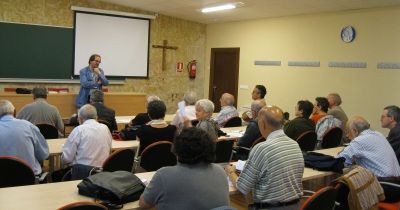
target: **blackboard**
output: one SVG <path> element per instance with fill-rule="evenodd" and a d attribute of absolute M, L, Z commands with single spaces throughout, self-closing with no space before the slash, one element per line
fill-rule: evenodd
<path fill-rule="evenodd" d="M 70 28 L 57 27 L 34 25 L 10 23 L 0 23 L 0 78 L 22 78 L 45 79 L 70 79 L 73 72 L 73 60 L 74 30 Z"/>

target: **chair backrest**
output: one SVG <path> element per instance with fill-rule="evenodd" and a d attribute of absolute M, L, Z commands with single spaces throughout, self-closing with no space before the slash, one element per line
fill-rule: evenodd
<path fill-rule="evenodd" d="M 106 171 L 111 172 L 123 170 L 124 171 L 132 172 L 132 169 L 134 164 L 135 152 L 131 149 L 122 149 L 115 151 L 107 158 L 103 164 L 103 171 Z"/>
<path fill-rule="evenodd" d="M 102 119 L 98 119 L 97 121 L 102 124 L 106 125 L 112 134 L 113 130 L 113 129 L 110 123 L 111 122 L 109 122 L 106 120 Z"/>
<path fill-rule="evenodd" d="M 344 183 L 340 182 L 337 182 L 334 188 L 337 190 L 337 195 L 335 201 L 335 210 L 348 210 L 349 208 L 348 201 L 349 189 Z"/>
<path fill-rule="evenodd" d="M 46 139 L 54 139 L 58 138 L 58 131 L 56 127 L 52 125 L 48 124 L 37 124 L 36 126 L 38 127 L 41 133 L 45 138 Z"/>
<path fill-rule="evenodd" d="M 143 151 L 140 158 L 140 166 L 147 171 L 155 171 L 162 167 L 167 166 L 171 166 L 176 165 L 177 161 L 177 157 L 171 151 L 172 143 L 169 141 L 157 141 L 147 146 Z"/>
<path fill-rule="evenodd" d="M 335 205 L 335 201 L 337 192 L 336 189 L 330 186 L 328 186 L 321 189 L 316 192 L 303 203 L 301 207 L 301 210 L 311 210 L 332 209 Z"/>
<path fill-rule="evenodd" d="M 79 201 L 81 202 L 76 202 L 68 204 L 62 207 L 58 208 L 58 210 L 107 210 L 107 207 L 104 206 L 100 204 L 94 202 L 84 201 Z"/>
<path fill-rule="evenodd" d="M 195 119 L 190 121 L 192 122 L 191 123 L 194 128 L 199 122 L 199 120 Z"/>
<path fill-rule="evenodd" d="M 251 149 L 256 145 L 259 143 L 263 142 L 264 140 L 265 142 L 265 138 L 262 136 L 260 137 L 253 142 L 250 148 Z"/>
<path fill-rule="evenodd" d="M 216 143 L 216 156 L 215 163 L 226 163 L 230 162 L 232 157 L 232 153 L 234 142 L 234 140 L 227 140 L 223 139 L 225 140 L 218 140 Z"/>
<path fill-rule="evenodd" d="M 310 151 L 314 150 L 316 145 L 317 139 L 317 135 L 314 130 L 310 130 L 302 133 L 296 140 L 299 145 L 301 150 L 304 151 Z"/>
<path fill-rule="evenodd" d="M 0 187 L 9 187 L 35 184 L 35 176 L 33 171 L 29 165 L 22 160 L 16 157 L 8 156 L 0 156 L 0 169 L 1 167 L 2 171 L 0 174 Z"/>
<path fill-rule="evenodd" d="M 228 119 L 224 125 L 224 127 L 235 127 L 242 126 L 242 119 L 239 117 L 233 117 L 229 119 Z"/>
<path fill-rule="evenodd" d="M 339 127 L 333 127 L 326 131 L 322 139 L 321 147 L 325 149 L 327 148 L 331 148 L 339 146 L 342 138 L 343 132 L 341 128 Z"/>

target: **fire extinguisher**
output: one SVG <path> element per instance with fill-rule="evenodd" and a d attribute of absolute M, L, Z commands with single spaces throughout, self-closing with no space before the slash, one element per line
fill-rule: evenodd
<path fill-rule="evenodd" d="M 189 62 L 187 66 L 189 75 L 189 78 L 194 79 L 196 76 L 196 67 L 197 69 L 196 65 L 197 61 L 195 60 L 193 60 Z"/>

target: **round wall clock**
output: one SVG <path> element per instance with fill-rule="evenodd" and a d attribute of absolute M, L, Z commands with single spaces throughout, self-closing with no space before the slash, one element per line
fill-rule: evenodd
<path fill-rule="evenodd" d="M 341 31 L 341 37 L 342 41 L 347 42 L 345 43 L 349 43 L 351 42 L 355 39 L 356 35 L 356 31 L 355 31 L 354 27 L 350 26 L 348 26 L 344 27 Z"/>

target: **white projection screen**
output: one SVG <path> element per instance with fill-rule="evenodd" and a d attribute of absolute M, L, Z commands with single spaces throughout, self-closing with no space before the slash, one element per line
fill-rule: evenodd
<path fill-rule="evenodd" d="M 75 37 L 74 60 L 74 75 L 79 75 L 79 70 L 87 66 L 90 55 L 95 54 L 101 55 L 102 61 L 100 65 L 106 76 L 129 77 L 137 77 L 148 78 L 149 38 L 150 20 L 130 17 L 81 12 L 75 11 Z"/>

